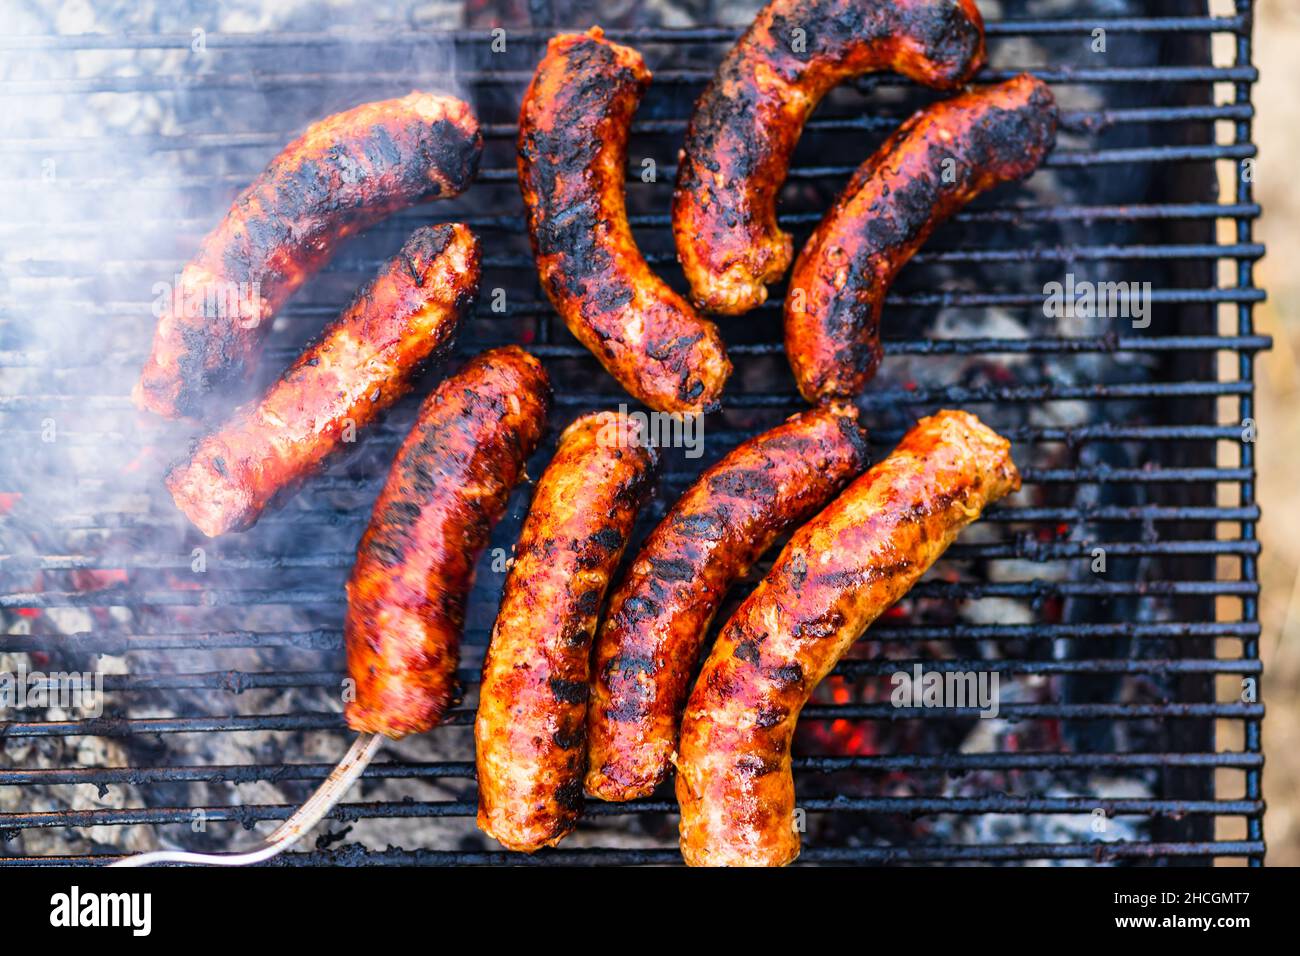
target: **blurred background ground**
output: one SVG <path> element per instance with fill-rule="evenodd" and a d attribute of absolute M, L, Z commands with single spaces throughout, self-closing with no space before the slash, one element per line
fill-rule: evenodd
<path fill-rule="evenodd" d="M 1268 709 L 1262 736 L 1266 755 L 1263 792 L 1268 805 L 1265 821 L 1269 865 L 1300 865 L 1300 413 L 1300 267 L 1300 229 L 1300 177 L 1293 163 L 1300 154 L 1300 3 L 1295 0 L 1259 0 L 1254 35 L 1261 80 L 1254 93 L 1257 112 L 1254 134 L 1260 150 L 1254 194 L 1264 211 L 1255 238 L 1268 246 L 1267 256 L 1258 265 L 1254 281 L 1268 292 L 1268 301 L 1256 311 L 1257 331 L 1274 336 L 1274 350 L 1258 359 L 1258 498 L 1262 506 L 1261 617 L 1263 628 L 1261 651 L 1265 664 L 1262 698 Z M 1230 13 L 1233 4 L 1214 1 L 1215 13 Z"/>

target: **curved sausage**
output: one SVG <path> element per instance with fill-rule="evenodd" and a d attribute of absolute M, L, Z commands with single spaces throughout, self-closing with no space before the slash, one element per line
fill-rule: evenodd
<path fill-rule="evenodd" d="M 532 244 L 542 287 L 573 334 L 629 393 L 656 411 L 691 413 L 715 410 L 731 367 L 717 330 L 651 271 L 634 242 L 627 220 L 624 191 L 628 135 L 633 113 L 651 78 L 638 52 L 606 41 L 598 27 L 585 34 L 566 34 L 552 38 L 525 94 L 519 122 L 518 169 Z"/>
<path fill-rule="evenodd" d="M 348 601 L 345 632 L 349 675 L 355 683 L 356 696 L 345 708 L 350 728 L 397 738 L 435 727 L 458 694 L 455 678 L 467 596 L 477 560 L 487 545 L 491 527 L 503 514 L 511 489 L 523 478 L 525 463 L 541 439 L 551 398 L 549 381 L 539 361 L 516 346 L 485 351 L 440 385 L 421 405 L 416 423 L 400 448 L 386 482 L 377 499 L 347 587 Z"/>
<path fill-rule="evenodd" d="M 618 802 L 650 794 L 665 776 L 677 743 L 677 730 L 690 679 L 713 616 L 731 585 L 743 576 L 780 535 L 813 515 L 867 465 L 867 444 L 855 408 L 845 407 L 808 410 L 741 444 L 698 478 L 649 536 L 615 592 L 593 656 L 593 701 L 589 712 L 587 793 Z"/>
<path fill-rule="evenodd" d="M 886 459 L 871 468 L 810 522 L 796 531 L 768 574 L 725 625 L 695 685 L 683 717 L 676 779 L 682 852 L 688 865 L 785 865 L 798 855 L 801 840 L 793 827 L 795 804 L 790 748 L 796 720 L 813 689 L 874 620 L 902 597 L 985 506 L 1019 487 L 1019 476 L 1010 456 L 1009 443 L 966 412 L 944 411 L 920 421 Z"/>
<path fill-rule="evenodd" d="M 800 392 L 807 401 L 847 399 L 861 393 L 876 371 L 882 356 L 879 323 L 886 294 L 896 275 L 938 225 L 984 191 L 1031 174 L 1054 145 L 1058 110 L 1046 84 L 1026 74 L 1005 83 L 942 101 L 916 113 L 859 168 L 798 255 L 785 300 L 785 346 Z"/>
<path fill-rule="evenodd" d="M 618 413 L 606 412 L 580 417 L 562 434 L 557 452 L 539 481 L 507 581 L 484 666 L 475 728 L 480 828 L 510 849 L 529 852 L 556 844 L 573 829 L 581 812 L 590 649 L 604 595 L 650 485 L 658 455 L 629 429 L 620 431 Z"/>
<path fill-rule="evenodd" d="M 204 239 L 196 256 L 185 267 L 156 328 L 152 349 L 133 394 L 136 405 L 168 418 L 202 417 L 209 393 L 245 379 L 253 369 L 274 315 L 300 286 L 326 264 L 343 238 L 365 229 L 399 209 L 431 199 L 454 196 L 466 188 L 476 174 L 483 144 L 477 121 L 469 106 L 453 97 L 415 91 L 403 98 L 368 103 L 329 117 L 309 127 L 303 136 L 288 145 L 237 199 L 222 223 Z"/>
<path fill-rule="evenodd" d="M 343 442 L 409 391 L 419 367 L 450 352 L 457 328 L 478 293 L 481 253 L 477 239 L 465 224 L 417 228 L 398 253 L 257 403 L 242 407 L 217 431 L 202 439 L 188 459 L 171 468 L 165 482 L 179 509 L 208 537 L 251 527 L 270 502 L 300 484 Z"/>
<path fill-rule="evenodd" d="M 985 60 L 983 22 L 972 0 L 772 0 L 723 60 L 716 75 L 697 102 L 680 157 L 672 217 L 677 250 L 696 305 L 713 312 L 741 315 L 766 301 L 768 284 L 781 279 L 792 259 L 792 238 L 776 224 L 776 200 L 805 123 L 824 95 L 842 81 L 868 72 L 891 70 L 935 89 L 953 89 L 968 80 Z"/>

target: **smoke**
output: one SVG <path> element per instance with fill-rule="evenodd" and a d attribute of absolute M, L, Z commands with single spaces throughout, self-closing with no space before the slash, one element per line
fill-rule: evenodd
<path fill-rule="evenodd" d="M 339 709 L 343 585 L 374 494 L 417 402 L 440 375 L 432 368 L 411 399 L 361 436 L 354 449 L 247 534 L 207 540 L 179 515 L 161 483 L 163 473 L 203 429 L 136 412 L 128 397 L 153 338 L 158 298 L 243 187 L 310 122 L 366 101 L 404 95 L 414 88 L 457 94 L 477 107 L 474 84 L 461 83 L 458 49 L 439 32 L 463 26 L 460 3 L 93 3 L 73 1 L 47 11 L 38 3 L 0 6 L 0 274 L 0 532 L 1 630 L 9 647 L 36 653 L 0 653 L 0 672 L 84 671 L 103 681 L 106 716 L 181 721 L 203 715 L 291 715 L 303 730 L 95 738 L 83 753 L 78 738 L 6 739 L 0 767 L 155 766 L 192 763 L 262 766 L 294 758 L 332 763 L 345 750 L 342 736 L 309 730 L 331 725 Z M 214 400 L 214 419 L 263 390 L 420 223 L 461 219 L 478 205 L 473 196 L 406 211 L 343 245 L 332 264 L 298 293 L 275 321 L 256 380 Z M 0 787 L 0 809 L 294 803 L 310 783 L 292 779 L 282 783 L 136 785 L 110 788 Z M 197 848 L 226 845 L 233 836 L 230 826 L 25 831 L 0 852 L 84 853 L 97 843 L 142 850 L 162 841 Z M 4 717 L 23 724 L 99 716 L 84 706 L 7 708 Z M 412 759 L 434 760 L 462 754 L 455 730 L 404 745 Z M 461 794 L 427 782 L 391 784 L 390 799 Z M 87 33 L 149 38 L 141 42 L 73 40 Z M 431 829 L 473 829 L 465 820 Z"/>

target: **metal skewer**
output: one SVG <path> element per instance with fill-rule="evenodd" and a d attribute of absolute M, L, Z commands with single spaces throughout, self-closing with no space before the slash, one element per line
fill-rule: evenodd
<path fill-rule="evenodd" d="M 225 866 L 240 866 L 260 863 L 272 858 L 290 848 L 319 822 L 341 798 L 361 775 L 379 749 L 384 738 L 379 734 L 362 733 L 319 788 L 286 820 L 264 839 L 263 845 L 256 849 L 237 853 L 204 853 L 176 850 L 151 851 L 126 857 L 108 865 L 112 867 L 140 867 L 164 863 L 186 863 Z"/>

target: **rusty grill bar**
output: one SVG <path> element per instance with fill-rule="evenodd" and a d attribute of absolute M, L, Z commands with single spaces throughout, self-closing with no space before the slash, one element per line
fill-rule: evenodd
<path fill-rule="evenodd" d="M 942 406 L 974 407 L 1015 443 L 1028 492 L 984 517 L 985 535 L 964 537 L 893 617 L 867 634 L 877 656 L 843 661 L 834 674 L 851 685 L 912 668 L 988 671 L 1049 692 L 1001 704 L 1005 720 L 1057 740 L 1058 750 L 972 752 L 925 741 L 935 752 L 796 752 L 801 808 L 837 822 L 806 842 L 801 863 L 1263 861 L 1260 730 L 1263 705 L 1219 689 L 1259 675 L 1253 452 L 1239 424 L 1253 416 L 1252 356 L 1270 343 L 1253 329 L 1256 206 L 1248 178 L 1234 175 L 1236 194 L 1214 202 L 1214 164 L 1253 158 L 1249 2 L 1239 0 L 1235 15 L 1000 20 L 987 24 L 994 65 L 978 81 L 1005 79 L 1024 66 L 1062 90 L 1062 143 L 1029 185 L 1001 191 L 945 225 L 902 275 L 886 309 L 886 369 L 861 403 L 879 456 L 916 416 Z M 74 136 L 29 129 L 0 140 L 0 196 L 35 188 L 27 157 L 52 156 L 75 172 L 57 179 L 49 209 L 78 212 L 53 220 L 6 201 L 0 224 L 0 500 L 0 654 L 60 662 L 119 658 L 126 668 L 105 674 L 103 717 L 7 713 L 0 739 L 8 748 L 100 739 L 122 742 L 126 765 L 0 761 L 0 787 L 18 795 L 0 809 L 0 865 L 91 864 L 115 858 L 133 828 L 191 848 L 196 810 L 215 827 L 209 850 L 251 841 L 239 828 L 285 818 L 331 765 L 311 757 L 343 749 L 342 717 L 328 705 L 341 677 L 342 585 L 373 497 L 415 406 L 409 399 L 359 439 L 360 447 L 246 535 L 209 542 L 185 526 L 158 485 L 157 463 L 184 448 L 185 429 L 134 415 L 126 394 L 152 334 L 148 285 L 171 275 L 239 188 L 307 121 L 348 104 L 446 80 L 446 73 L 391 65 L 434 47 L 468 65 L 454 75 L 474 96 L 488 142 L 480 184 L 460 200 L 402 212 L 350 245 L 278 318 L 262 367 L 263 380 L 283 367 L 417 222 L 463 219 L 484 236 L 486 289 L 508 288 L 506 311 L 492 312 L 485 290 L 459 352 L 520 340 L 545 360 L 557 382 L 556 425 L 587 409 L 626 401 L 553 317 L 533 277 L 511 159 L 518 97 L 552 27 L 509 30 L 508 69 L 486 68 L 488 31 L 208 34 L 207 50 L 237 58 L 231 70 L 100 76 L 0 73 L 0 107 L 34 98 L 63 105 L 161 95 L 186 132 Z M 359 791 L 333 813 L 334 827 L 399 820 L 408 838 L 383 850 L 353 842 L 289 854 L 283 864 L 678 863 L 669 791 L 625 805 L 589 804 L 590 840 L 524 858 L 473 838 L 473 757 L 469 700 L 449 715 L 436 760 L 394 748 L 366 773 L 371 789 L 409 780 L 449 799 L 368 799 Z M 607 36 L 640 47 L 658 70 L 634 127 L 633 152 L 664 159 L 652 185 L 629 176 L 629 209 L 648 258 L 675 279 L 665 211 L 687 110 L 734 29 L 607 28 Z M 894 77 L 871 77 L 834 96 L 809 126 L 784 201 L 782 221 L 801 241 L 856 163 L 926 96 Z M 737 372 L 724 412 L 706 426 L 706 462 L 800 407 L 780 355 L 780 294 L 751 317 L 720 320 Z M 1033 329 L 1043 281 L 1075 267 L 1100 277 L 1155 276 L 1150 329 L 1111 326 L 1066 336 Z M 998 820 L 1098 816 L 1135 822 L 1129 838 L 972 838 L 957 825 L 895 841 L 839 820 Z M 7 59 L 75 68 L 77 56 L 187 50 L 189 33 L 0 37 Z M 1008 41 L 1077 46 L 1095 30 L 1159 44 L 1159 65 L 1018 64 L 998 54 Z M 970 725 L 975 711 L 898 710 L 883 699 L 813 700 L 802 724 L 885 727 L 886 743 L 902 746 L 905 723 Z M 473 597 L 461 679 L 472 692 L 501 584 L 483 563 Z M 1141 780 L 1149 794 L 1007 792 L 996 783 Z M 24 833 L 96 827 L 84 853 L 21 853 L 14 846 Z M 975 334 L 936 336 L 930 323 L 936 314 L 1028 316 L 1018 336 L 977 323 Z M 205 120 L 214 96 L 263 97 L 281 121 L 241 130 L 238 113 Z M 700 463 L 673 460 L 641 525 L 642 534 L 697 472 Z M 101 325 L 91 342 L 21 334 L 46 313 Z M 276 741 L 253 763 L 221 762 L 216 735 Z M 116 191 L 174 196 L 171 210 L 111 209 Z M 154 245 L 108 254 L 93 243 L 117 230 L 137 230 Z M 1034 409 L 1069 402 L 1087 409 L 1079 422 L 1032 422 Z M 79 785 L 130 794 L 137 806 L 86 806 Z M 240 798 L 236 785 L 291 784 L 282 802 Z M 527 502 L 518 494 L 492 545 L 509 548 Z M 192 548 L 203 547 L 217 584 L 190 580 Z M 1232 63 L 1217 66 L 1208 55 L 1212 36 L 1233 38 Z M 1021 618 L 996 620 L 955 613 L 983 601 Z M 639 818 L 636 845 L 599 845 Z M 902 797 L 852 780 L 902 780 Z M 1099 546 L 1113 566 L 1104 576 L 1086 569 Z M 937 783 L 987 773 L 969 793 Z M 418 846 L 427 833 L 460 841 L 449 849 Z M 166 170 L 141 174 L 130 160 L 144 154 Z M 44 420 L 66 421 L 54 443 L 43 442 Z M 1091 188 L 1111 174 L 1142 189 Z M 1222 819 L 1245 820 L 1241 839 L 1218 827 Z M 1110 748 L 1068 747 L 1097 732 Z M 445 833 L 422 828 L 448 818 L 465 826 Z M 320 69 L 319 56 L 341 51 L 338 69 Z M 379 70 L 353 69 L 358 56 L 381 62 Z M 68 630 L 53 613 L 91 622 Z M 57 806 L 25 805 L 27 791 Z M 236 703 L 262 693 L 251 714 Z"/>

